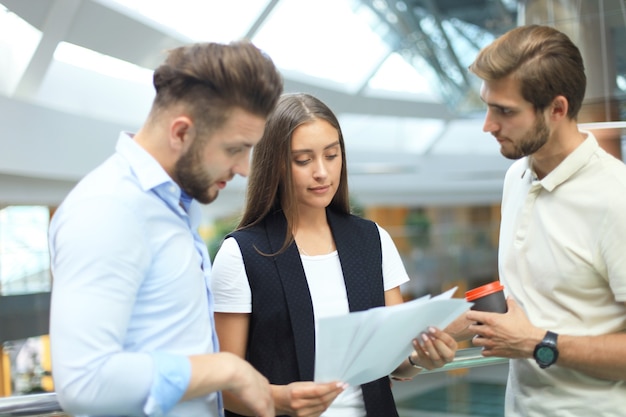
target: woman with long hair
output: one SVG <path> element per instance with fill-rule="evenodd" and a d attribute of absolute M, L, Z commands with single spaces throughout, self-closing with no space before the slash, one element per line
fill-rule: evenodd
<path fill-rule="evenodd" d="M 337 118 L 323 102 L 309 94 L 288 94 L 282 96 L 276 108 L 267 121 L 263 137 L 254 149 L 244 214 L 237 229 L 227 237 L 215 258 L 212 281 L 216 304 L 216 326 L 222 349 L 244 357 L 271 382 L 277 414 L 295 416 L 351 416 L 392 417 L 397 415 L 388 376 L 356 387 L 339 382 L 314 383 L 315 321 L 321 318 L 381 306 L 403 303 L 400 285 L 409 280 L 398 251 L 388 233 L 375 223 L 351 214 L 348 190 L 345 144 Z M 439 367 L 453 359 L 458 346 L 452 337 L 434 327 L 413 341 L 415 351 L 391 375 L 397 379 L 411 378 L 422 369 Z M 251 415 L 249 411 L 233 397 L 225 395 L 227 415 Z"/>

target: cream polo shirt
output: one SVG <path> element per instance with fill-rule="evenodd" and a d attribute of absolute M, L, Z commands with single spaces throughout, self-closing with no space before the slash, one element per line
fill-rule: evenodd
<path fill-rule="evenodd" d="M 592 133 L 584 132 L 588 138 L 544 179 L 538 180 L 529 166 L 528 158 L 523 158 L 512 165 L 505 178 L 503 197 L 499 253 L 499 273 L 506 290 L 525 310 L 532 324 L 561 334 L 576 335 L 596 335 L 626 331 L 626 197 L 626 166 L 600 148 Z M 505 416 L 623 416 L 626 399 L 626 381 L 614 382 L 590 377 L 582 373 L 555 365 L 545 370 L 539 368 L 533 359 L 510 360 Z"/>

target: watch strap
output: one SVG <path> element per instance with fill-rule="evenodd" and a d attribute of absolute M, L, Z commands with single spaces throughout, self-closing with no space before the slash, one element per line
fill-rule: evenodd
<path fill-rule="evenodd" d="M 556 333 L 549 331 L 547 331 L 542 341 L 542 344 L 546 345 L 550 345 L 556 348 L 557 344 L 558 333 L 557 335 Z"/>

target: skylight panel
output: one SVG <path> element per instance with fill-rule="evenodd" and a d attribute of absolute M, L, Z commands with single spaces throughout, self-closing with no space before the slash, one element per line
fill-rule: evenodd
<path fill-rule="evenodd" d="M 54 54 L 54 59 L 58 61 L 114 78 L 135 82 L 142 84 L 151 84 L 153 71 L 125 61 L 106 55 L 72 44 L 65 42 L 60 42 L 57 47 Z"/>
<path fill-rule="evenodd" d="M 306 81 L 321 83 L 330 80 L 343 90 L 350 92 L 360 89 L 390 51 L 389 47 L 372 29 L 362 14 L 366 13 L 366 8 L 351 0 L 320 0 L 313 2 L 304 2 L 300 0 L 284 0 L 279 2 L 257 34 L 253 39 L 254 43 L 269 54 L 277 65 L 291 76 L 303 75 L 307 77 Z"/>
<path fill-rule="evenodd" d="M 154 96 L 152 81 L 153 71 L 125 61 L 65 42 L 60 42 L 55 50 L 54 57 L 38 90 L 36 99 L 41 104 L 67 112 L 125 124 L 131 128 L 137 127 L 147 114 Z"/>
<path fill-rule="evenodd" d="M 269 1 L 251 0 L 207 1 L 203 0 L 179 0 L 175 1 L 169 0 L 106 0 L 133 11 L 153 21 L 170 28 L 193 41 L 209 41 L 226 43 L 243 38 L 267 5 Z"/>
<path fill-rule="evenodd" d="M 424 61 L 423 66 L 423 71 L 418 71 L 416 67 L 410 64 L 398 53 L 392 53 L 384 62 L 376 73 L 370 80 L 368 84 L 369 92 L 381 91 L 405 93 L 417 96 L 422 100 L 427 100 L 440 101 L 440 93 L 433 87 L 437 84 L 430 81 L 423 73 L 433 71 Z M 430 80 L 436 79 L 435 74 L 431 74 Z"/>
<path fill-rule="evenodd" d="M 12 95 L 31 59 L 40 41 L 42 36 L 41 32 L 16 15 L 0 4 L 0 75 L 0 94 L 4 94 L 8 96 Z"/>

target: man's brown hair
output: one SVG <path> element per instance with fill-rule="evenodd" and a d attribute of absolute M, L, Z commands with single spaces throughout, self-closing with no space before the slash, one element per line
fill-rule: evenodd
<path fill-rule="evenodd" d="M 264 118 L 273 110 L 283 89 L 283 80 L 270 58 L 251 43 L 246 41 L 237 41 L 229 44 L 209 43 L 198 43 L 170 50 L 165 62 L 154 71 L 153 82 L 156 92 L 152 112 L 152 116 L 173 105 L 183 104 L 199 128 L 211 130 L 220 128 L 233 108 L 237 107 Z"/>
<path fill-rule="evenodd" d="M 579 49 L 565 34 L 551 27 L 535 25 L 527 25 L 509 31 L 481 50 L 473 63 L 469 66 L 469 70 L 485 81 L 496 80 L 511 76 L 520 81 L 521 93 L 524 99 L 533 104 L 536 111 L 541 111 L 548 107 L 555 97 L 559 95 L 565 96 L 569 103 L 568 114 L 569 119 L 576 119 L 584 98 L 586 83 L 583 60 Z"/>

